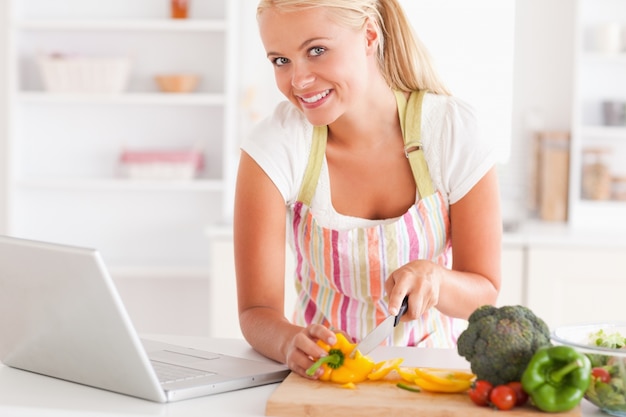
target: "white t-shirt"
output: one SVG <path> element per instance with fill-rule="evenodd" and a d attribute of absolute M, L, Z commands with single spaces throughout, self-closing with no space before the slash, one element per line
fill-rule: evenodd
<path fill-rule="evenodd" d="M 458 202 L 486 173 L 496 163 L 496 147 L 494 141 L 481 136 L 473 108 L 464 101 L 450 96 L 426 94 L 423 101 L 421 135 L 425 156 L 434 185 L 445 197 L 448 205 Z M 257 124 L 251 133 L 243 142 L 241 148 L 255 160 L 273 182 L 283 197 L 287 206 L 294 203 L 298 195 L 311 148 L 313 127 L 299 110 L 286 100 L 279 104 L 272 115 Z M 311 203 L 311 211 L 320 225 L 327 228 L 342 230 L 358 227 L 368 227 L 395 219 L 372 220 L 346 216 L 336 212 L 331 204 L 330 183 L 327 164 L 324 160 L 315 194 Z"/>

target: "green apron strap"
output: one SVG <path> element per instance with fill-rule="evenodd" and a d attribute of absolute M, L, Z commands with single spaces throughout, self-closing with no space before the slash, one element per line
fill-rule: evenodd
<path fill-rule="evenodd" d="M 423 198 L 432 195 L 435 191 L 424 154 L 421 138 L 422 105 L 424 96 L 426 91 L 421 89 L 420 91 L 411 93 L 406 108 L 405 121 L 404 142 L 405 144 L 404 148 L 405 154 L 409 161 L 419 194 Z M 403 115 L 400 112 L 400 102 L 398 102 L 399 115 Z M 406 101 L 403 96 L 402 102 Z M 403 118 L 401 116 L 401 127 Z"/>
<path fill-rule="evenodd" d="M 327 137 L 327 126 L 314 126 L 311 151 L 298 196 L 297 201 L 304 203 L 305 205 L 310 206 L 318 181 L 325 153 Z"/>
<path fill-rule="evenodd" d="M 409 161 L 417 188 L 421 198 L 429 196 L 435 192 L 424 155 L 421 142 L 421 116 L 422 104 L 425 90 L 411 93 L 408 102 L 402 92 L 394 91 L 397 103 L 400 122 L 405 144 L 404 148 L 405 154 Z M 328 127 L 324 126 L 314 126 L 311 151 L 297 200 L 309 206 L 315 192 L 325 154 Z"/>

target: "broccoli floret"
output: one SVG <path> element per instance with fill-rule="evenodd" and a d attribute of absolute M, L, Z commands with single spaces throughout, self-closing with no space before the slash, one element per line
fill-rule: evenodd
<path fill-rule="evenodd" d="M 467 328 L 460 334 L 457 344 L 457 352 L 469 361 L 473 373 L 480 379 L 489 381 L 494 386 L 514 381 L 520 381 L 523 373 L 535 352 L 544 345 L 550 345 L 550 331 L 545 322 L 534 314 L 530 309 L 521 305 L 497 307 L 489 305 L 484 305 L 475 310 L 469 317 Z"/>

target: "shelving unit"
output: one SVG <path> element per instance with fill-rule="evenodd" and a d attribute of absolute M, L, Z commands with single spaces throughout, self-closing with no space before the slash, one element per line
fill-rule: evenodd
<path fill-rule="evenodd" d="M 196 294 L 208 291 L 208 280 L 211 269 L 207 228 L 215 223 L 228 222 L 231 217 L 232 186 L 237 160 L 237 116 L 238 0 L 193 0 L 188 19 L 170 19 L 168 0 L 8 0 L 9 24 L 5 29 L 8 46 L 8 90 L 11 122 L 7 132 L 8 165 L 4 174 L 7 198 L 3 201 L 5 233 L 22 237 L 98 248 L 121 288 L 157 281 L 170 280 Z M 132 67 L 127 89 L 119 94 L 50 93 L 45 90 L 36 60 L 39 55 L 52 53 L 99 57 L 129 57 Z M 199 144 L 204 158 L 204 169 L 193 180 L 133 180 L 122 177 L 119 172 L 119 157 L 122 149 L 189 149 Z M 159 92 L 153 78 L 157 73 L 192 72 L 202 76 L 197 92 L 182 94 Z M 208 318 L 204 317 L 193 332 L 205 335 Z M 196 308 L 197 316 L 206 316 L 208 297 Z"/>
<path fill-rule="evenodd" d="M 602 156 L 597 157 L 607 168 L 612 177 L 626 177 L 626 125 L 608 125 L 603 117 L 602 103 L 606 101 L 614 101 L 626 103 L 626 38 L 623 34 L 626 29 L 626 4 L 618 0 L 577 0 L 573 107 L 571 151 L 569 215 L 571 225 L 576 228 L 596 228 L 605 229 L 626 228 L 622 218 L 626 210 L 626 202 L 612 195 L 607 198 L 588 198 L 583 191 L 583 184 L 585 180 L 584 167 L 590 157 L 584 156 L 591 151 L 603 152 Z M 604 50 L 598 31 L 608 24 L 618 28 L 616 41 L 621 44 L 615 51 Z"/>

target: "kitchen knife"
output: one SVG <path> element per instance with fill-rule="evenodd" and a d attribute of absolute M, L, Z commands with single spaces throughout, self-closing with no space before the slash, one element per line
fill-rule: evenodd
<path fill-rule="evenodd" d="M 384 339 L 390 335 L 394 327 L 396 327 L 400 321 L 400 318 L 405 314 L 408 309 L 408 296 L 405 296 L 402 303 L 399 311 L 397 315 L 390 315 L 384 320 L 362 340 L 357 345 L 350 354 L 350 357 L 354 357 L 357 350 L 365 356 L 378 346 Z"/>

